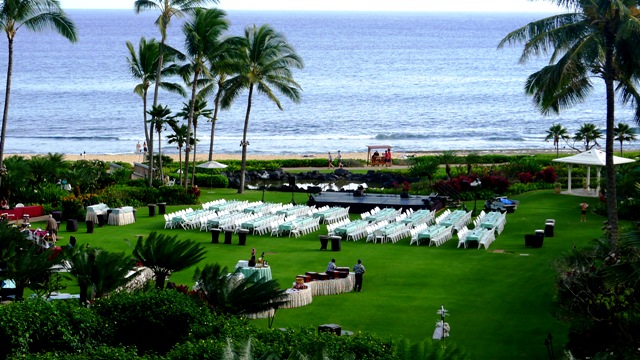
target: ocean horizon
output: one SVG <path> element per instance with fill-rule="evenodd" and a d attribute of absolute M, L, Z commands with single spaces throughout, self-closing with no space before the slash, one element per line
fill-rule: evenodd
<path fill-rule="evenodd" d="M 524 91 L 526 77 L 546 64 L 548 56 L 519 65 L 522 46 L 496 50 L 498 42 L 511 31 L 549 14 L 521 13 L 414 13 L 229 11 L 230 35 L 241 35 L 246 26 L 268 23 L 285 36 L 305 62 L 305 69 L 294 72 L 294 78 L 303 88 L 302 101 L 295 105 L 279 94 L 284 110 L 259 95 L 254 98 L 248 135 L 248 154 L 317 154 L 329 151 L 366 152 L 366 145 L 390 145 L 398 152 L 528 150 L 550 151 L 554 144 L 544 141 L 545 132 L 553 123 L 560 123 L 573 133 L 584 123 L 590 122 L 605 129 L 604 83 L 595 78 L 593 93 L 587 100 L 557 115 L 542 116 Z M 75 45 L 53 32 L 32 33 L 21 28 L 15 40 L 11 103 L 5 148 L 5 154 L 81 153 L 94 154 L 125 154 L 134 152 L 136 143 L 144 141 L 141 98 L 132 92 L 136 84 L 127 66 L 126 40 L 136 47 L 141 36 L 159 38 L 154 11 L 137 15 L 131 10 L 69 10 L 68 14 L 78 26 L 79 40 Z M 246 103 L 246 92 L 231 108 L 220 113 L 214 140 L 215 154 L 239 154 Z M 197 130 L 199 154 L 208 152 L 211 123 L 200 123 Z M 160 102 L 176 112 L 189 100 L 161 91 Z M 616 103 L 616 122 L 625 122 L 637 129 L 631 109 Z M 177 21 L 169 27 L 168 43 L 178 48 L 182 46 L 181 24 Z M 5 37 L 0 43 L 0 67 L 6 69 L 6 41 Z M 164 141 L 163 152 L 176 154 L 178 149 Z M 639 149 L 638 141 L 624 144 L 627 149 Z M 5 71 L 1 71 L 0 82 L 5 83 Z"/>

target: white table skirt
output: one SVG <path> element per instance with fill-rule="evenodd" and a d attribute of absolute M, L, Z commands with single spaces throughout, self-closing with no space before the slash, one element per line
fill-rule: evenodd
<path fill-rule="evenodd" d="M 288 297 L 287 303 L 282 306 L 282 308 L 293 308 L 305 306 L 312 302 L 312 292 L 310 287 L 306 288 L 308 289 L 303 289 L 299 290 L 295 289 L 287 289 L 286 293 Z"/>
<path fill-rule="evenodd" d="M 314 296 L 331 295 L 343 293 L 352 291 L 355 281 L 355 273 L 350 272 L 348 277 L 339 279 L 313 281 L 305 284 L 311 289 L 313 297 Z"/>
<path fill-rule="evenodd" d="M 276 312 L 272 309 L 273 310 L 264 311 L 257 313 L 248 314 L 244 314 L 243 316 L 249 319 L 261 319 L 266 318 L 273 317 L 275 313 Z"/>
<path fill-rule="evenodd" d="M 135 218 L 133 213 L 132 212 L 122 213 L 114 213 L 112 212 L 109 216 L 108 220 L 108 224 L 111 225 L 121 226 L 130 224 L 135 222 Z"/>

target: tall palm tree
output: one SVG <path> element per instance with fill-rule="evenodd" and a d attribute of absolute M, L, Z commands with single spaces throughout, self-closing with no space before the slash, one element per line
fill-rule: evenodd
<path fill-rule="evenodd" d="M 229 24 L 225 17 L 227 13 L 218 9 L 197 9 L 193 15 L 192 19 L 183 25 L 183 32 L 185 36 L 185 53 L 188 57 L 189 63 L 185 66 L 185 80 L 190 82 L 191 86 L 191 94 L 189 114 L 187 122 L 187 138 L 190 138 L 193 124 L 197 98 L 197 90 L 200 75 L 206 77 L 210 77 L 209 71 L 206 65 L 207 55 L 210 52 L 220 44 L 222 34 L 228 30 Z M 191 148 L 187 146 L 185 154 L 185 164 L 184 181 L 185 189 L 188 185 L 189 165 L 189 155 Z M 186 74 L 191 74 L 192 78 L 187 80 Z"/>
<path fill-rule="evenodd" d="M 301 98 L 301 86 L 293 79 L 292 68 L 302 69 L 304 66 L 302 58 L 298 55 L 283 35 L 277 32 L 270 25 L 263 25 L 259 28 L 255 26 L 245 28 L 243 52 L 238 60 L 240 70 L 238 74 L 230 78 L 225 82 L 224 93 L 221 104 L 223 108 L 229 107 L 233 102 L 244 90 L 248 90 L 248 98 L 243 131 L 240 183 L 238 193 L 244 193 L 247 150 L 248 144 L 247 135 L 254 90 L 264 95 L 276 104 L 280 110 L 284 110 L 274 91 L 276 90 L 297 104 Z"/>
<path fill-rule="evenodd" d="M 449 179 L 453 178 L 452 177 L 451 170 L 451 163 L 455 161 L 457 157 L 456 152 L 452 150 L 447 150 L 449 151 L 444 151 L 439 157 L 439 164 L 444 163 L 445 165 L 445 171 Z"/>
<path fill-rule="evenodd" d="M 559 156 L 559 144 L 561 140 L 566 140 L 570 139 L 567 128 L 566 128 L 560 124 L 554 124 L 546 131 L 547 135 L 544 140 L 546 141 L 553 140 L 553 144 L 556 150 L 557 159 Z"/>
<path fill-rule="evenodd" d="M 219 314 L 236 315 L 250 314 L 278 308 L 286 303 L 286 297 L 285 290 L 279 289 L 279 284 L 276 280 L 256 279 L 258 273 L 254 273 L 248 277 L 240 279 L 234 276 L 230 276 L 226 267 L 222 267 L 218 264 L 208 264 L 202 270 L 196 269 L 193 278 L 197 283 L 203 298 L 212 309 Z"/>
<path fill-rule="evenodd" d="M 134 7 L 137 14 L 148 9 L 161 12 L 155 22 L 158 27 L 161 34 L 161 41 L 156 73 L 156 80 L 154 90 L 154 98 L 153 105 L 158 105 L 158 100 L 159 86 L 162 77 L 161 74 L 163 66 L 165 47 L 168 27 L 173 16 L 180 17 L 194 13 L 197 8 L 211 4 L 217 4 L 219 0 L 135 0 Z M 153 143 L 149 143 L 150 165 L 150 174 L 153 175 Z M 149 185 L 151 186 L 153 176 L 150 176 Z"/>
<path fill-rule="evenodd" d="M 198 118 L 202 117 L 207 119 L 211 119 L 213 110 L 207 108 L 207 102 L 201 97 L 202 93 L 199 93 L 196 98 L 194 105 L 193 117 L 192 121 L 193 127 L 193 134 L 192 138 L 197 139 Z M 193 165 L 192 174 L 192 185 L 195 180 L 197 145 L 197 141 L 191 143 L 193 146 L 193 154 L 192 161 Z M 176 115 L 188 120 L 191 108 L 190 109 L 191 103 L 183 103 L 183 107 L 181 111 L 176 114 Z"/>
<path fill-rule="evenodd" d="M 613 157 L 614 149 L 615 93 L 618 92 L 623 103 L 631 102 L 636 106 L 634 119 L 640 122 L 640 94 L 635 87 L 639 72 L 640 47 L 636 46 L 640 38 L 640 13 L 637 0 L 549 0 L 565 8 L 572 12 L 555 15 L 532 22 L 508 34 L 499 44 L 499 48 L 507 44 L 520 43 L 526 44 L 520 59 L 523 63 L 531 57 L 551 52 L 550 64 L 530 75 L 526 82 L 525 89 L 528 94 L 532 95 L 536 104 L 543 114 L 555 113 L 585 99 L 593 87 L 593 78 L 600 78 L 603 82 L 606 92 L 606 135 L 605 139 L 606 161 L 606 200 L 610 241 L 615 244 L 618 236 L 618 223 L 617 198 Z"/>
<path fill-rule="evenodd" d="M 0 5 L 0 26 L 5 33 L 8 41 L 8 56 L 4 106 L 2 124 L 0 135 L 0 170 L 4 170 L 4 149 L 6 137 L 6 128 L 9 117 L 9 110 L 11 86 L 13 66 L 14 42 L 18 29 L 25 27 L 31 31 L 38 32 L 48 28 L 52 29 L 72 42 L 77 42 L 76 28 L 74 24 L 61 8 L 58 0 L 4 0 Z M 4 175 L 4 171 L 0 171 L 0 184 Z"/>
<path fill-rule="evenodd" d="M 163 182 L 164 178 L 162 164 L 161 139 L 161 133 L 165 126 L 175 120 L 169 118 L 171 111 L 168 106 L 163 106 L 159 104 L 152 106 L 151 110 L 147 113 L 152 117 L 150 120 L 155 127 L 155 130 L 158 134 L 158 152 L 160 177 Z"/>
<path fill-rule="evenodd" d="M 585 151 L 588 151 L 594 147 L 599 145 L 597 140 L 602 138 L 602 134 L 595 124 L 591 123 L 584 123 L 576 132 L 573 138 L 575 141 L 582 142 L 585 147 Z"/>
<path fill-rule="evenodd" d="M 156 283 L 156 287 L 160 289 L 164 288 L 166 278 L 173 272 L 181 270 L 196 264 L 204 258 L 206 251 L 202 246 L 190 240 L 177 240 L 177 236 L 169 237 L 168 235 L 151 232 L 145 240 L 139 238 L 133 251 L 133 257 L 154 272 Z"/>
<path fill-rule="evenodd" d="M 624 155 L 623 154 L 623 142 L 628 142 L 633 141 L 637 139 L 636 132 L 628 124 L 624 123 L 619 123 L 614 129 L 614 139 L 620 142 L 620 156 Z"/>
<path fill-rule="evenodd" d="M 187 128 L 187 124 L 179 124 L 175 121 L 169 124 L 170 125 L 174 133 L 167 136 L 168 142 L 170 144 L 176 144 L 179 151 L 179 163 L 180 175 L 182 172 L 182 148 L 186 145 Z M 190 141 L 191 145 L 194 141 Z"/>
<path fill-rule="evenodd" d="M 214 92 L 215 85 L 215 91 L 213 107 L 214 107 L 213 115 L 210 119 L 211 125 L 211 129 L 208 160 L 213 161 L 213 154 L 215 134 L 215 130 L 221 105 L 221 101 L 224 91 L 224 84 L 228 76 L 233 74 L 239 72 L 238 66 L 240 62 L 238 60 L 241 56 L 242 45 L 244 42 L 243 38 L 238 36 L 234 36 L 224 39 L 219 46 L 213 49 L 206 55 L 210 64 L 210 73 L 214 80 L 208 86 L 211 88 L 205 87 L 201 92 L 206 93 Z"/>
<path fill-rule="evenodd" d="M 132 43 L 127 40 L 126 45 L 129 51 L 129 56 L 127 59 L 130 69 L 132 77 L 140 81 L 134 88 L 134 93 L 138 94 L 142 99 L 143 103 L 143 114 L 145 139 L 147 144 L 153 143 L 153 132 L 149 133 L 148 126 L 154 127 L 153 123 L 149 123 L 147 119 L 147 101 L 148 89 L 151 83 L 155 83 L 158 60 L 159 60 L 160 44 L 154 39 L 147 40 L 144 36 L 140 38 L 137 52 Z M 165 61 L 168 65 L 164 65 L 161 71 L 162 79 L 171 76 L 176 75 L 180 67 L 173 62 L 173 58 L 174 52 L 165 53 Z M 158 85 L 164 90 L 186 96 L 186 92 L 180 84 L 163 81 Z M 167 59 L 168 55 L 172 57 Z"/>

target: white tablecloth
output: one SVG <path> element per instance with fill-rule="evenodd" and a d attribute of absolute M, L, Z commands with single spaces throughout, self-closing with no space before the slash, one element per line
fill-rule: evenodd
<path fill-rule="evenodd" d="M 258 273 L 257 277 L 255 279 L 256 281 L 264 277 L 267 281 L 272 279 L 271 267 L 237 267 L 245 277 L 249 277 L 252 274 L 256 272 Z"/>
<path fill-rule="evenodd" d="M 352 291 L 355 281 L 355 273 L 350 272 L 348 277 L 346 278 L 327 280 L 319 280 L 306 283 L 311 290 L 313 296 L 330 295 L 338 294 Z"/>
<path fill-rule="evenodd" d="M 130 224 L 135 222 L 135 218 L 133 212 L 129 212 L 121 213 L 112 212 L 109 216 L 108 220 L 108 224 L 111 225 L 121 226 Z"/>
<path fill-rule="evenodd" d="M 287 303 L 282 306 L 282 308 L 293 308 L 305 306 L 312 302 L 312 292 L 310 286 L 306 289 L 299 290 L 295 289 L 287 289 L 286 291 L 287 297 L 288 295 Z"/>

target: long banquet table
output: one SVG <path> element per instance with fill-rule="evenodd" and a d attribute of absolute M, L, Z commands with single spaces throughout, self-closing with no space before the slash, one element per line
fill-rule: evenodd
<path fill-rule="evenodd" d="M 331 295 L 343 293 L 352 291 L 355 281 L 355 273 L 350 272 L 348 277 L 344 278 L 327 280 L 322 280 L 312 281 L 305 284 L 311 289 L 313 297 L 314 296 Z"/>
<path fill-rule="evenodd" d="M 130 224 L 135 222 L 135 217 L 133 211 L 133 207 L 127 206 L 126 207 L 111 209 L 111 213 L 109 214 L 108 223 L 110 225 L 114 225 L 121 226 Z"/>

